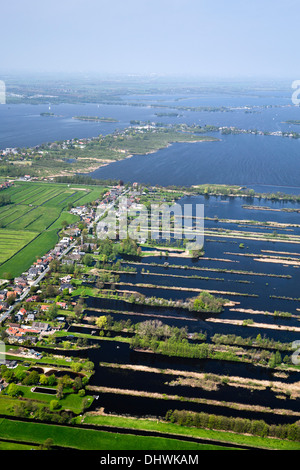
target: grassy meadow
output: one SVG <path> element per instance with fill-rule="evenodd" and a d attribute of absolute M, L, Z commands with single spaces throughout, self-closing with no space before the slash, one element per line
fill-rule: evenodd
<path fill-rule="evenodd" d="M 58 233 L 65 221 L 69 224 L 74 223 L 80 219 L 76 216 L 69 213 L 66 209 L 72 205 L 76 206 L 86 204 L 93 201 L 102 196 L 106 189 L 101 186 L 81 186 L 76 188 L 66 184 L 35 182 L 26 182 L 16 181 L 13 187 L 5 190 L 5 194 L 10 196 L 11 203 L 0 208 L 0 278 L 5 278 L 9 276 L 16 277 L 29 268 L 36 258 L 42 256 L 54 246 L 58 239 Z"/>

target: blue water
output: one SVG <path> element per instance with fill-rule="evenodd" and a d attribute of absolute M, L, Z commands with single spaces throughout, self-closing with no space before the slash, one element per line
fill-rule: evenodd
<path fill-rule="evenodd" d="M 247 135 L 220 135 L 221 141 L 217 142 L 203 142 L 190 144 L 186 143 L 177 143 L 153 154 L 143 155 L 136 155 L 129 159 L 112 163 L 93 172 L 92 176 L 101 179 L 114 178 L 129 182 L 137 181 L 154 185 L 192 185 L 209 183 L 224 184 L 288 186 L 298 187 L 300 183 L 300 140 L 273 136 L 258 136 L 245 134 Z M 294 192 L 300 192 L 296 188 Z"/>
<path fill-rule="evenodd" d="M 283 123 L 287 120 L 300 119 L 300 108 L 291 104 L 291 90 L 287 85 L 287 89 L 264 91 L 254 88 L 234 93 L 225 91 L 219 94 L 204 92 L 200 94 L 174 92 L 174 94 L 130 95 L 119 97 L 124 104 L 66 104 L 52 105 L 49 110 L 49 104 L 31 105 L 0 105 L 0 149 L 8 147 L 29 147 L 52 141 L 105 135 L 129 126 L 131 120 L 162 122 L 166 124 L 182 123 L 203 125 L 232 126 L 247 129 L 256 129 L 264 131 L 293 131 L 300 132 L 300 126 Z M 224 135 L 214 133 L 222 141 L 190 144 L 175 144 L 152 155 L 139 155 L 119 162 L 115 162 L 92 173 L 93 177 L 119 179 L 130 182 L 136 181 L 153 184 L 168 185 L 189 185 L 205 183 L 216 183 L 250 185 L 259 191 L 272 191 L 275 186 L 280 191 L 298 193 L 300 184 L 300 140 L 273 136 L 237 135 Z M 233 108 L 231 112 L 199 112 L 183 110 L 174 110 L 171 106 L 224 106 Z M 77 115 L 86 115 L 115 118 L 119 121 L 115 123 L 87 122 L 71 119 Z M 156 113 L 178 111 L 179 117 L 157 116 Z M 55 113 L 54 117 L 40 116 L 45 112 Z M 254 106 L 250 113 L 245 112 L 244 106 Z M 134 106 L 127 103 L 138 103 L 144 106 Z M 170 107 L 160 109 L 161 105 Z"/>

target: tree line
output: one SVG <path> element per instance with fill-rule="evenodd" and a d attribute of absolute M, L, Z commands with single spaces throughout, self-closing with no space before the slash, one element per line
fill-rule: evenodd
<path fill-rule="evenodd" d="M 300 441 L 300 427 L 297 423 L 278 425 L 270 425 L 262 420 L 254 420 L 242 418 L 230 417 L 216 415 L 203 412 L 198 413 L 185 410 L 169 410 L 164 418 L 168 421 L 183 426 L 218 430 L 225 431 L 229 431 L 242 434 L 249 434 L 261 437 L 270 437 L 295 441 Z"/>

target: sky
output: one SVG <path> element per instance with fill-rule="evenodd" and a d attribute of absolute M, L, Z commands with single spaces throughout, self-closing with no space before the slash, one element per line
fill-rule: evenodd
<path fill-rule="evenodd" d="M 0 72 L 47 73 L 145 74 L 176 75 L 211 77 L 245 77 L 300 78 L 298 50 L 300 0 L 87 0 L 10 0 L 1 3 L 1 35 L 2 41 L 0 67 Z"/>

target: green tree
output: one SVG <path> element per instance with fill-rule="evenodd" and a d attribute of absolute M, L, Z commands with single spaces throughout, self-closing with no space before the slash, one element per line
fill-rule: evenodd
<path fill-rule="evenodd" d="M 96 323 L 97 327 L 101 328 L 99 329 L 103 329 L 107 328 L 107 317 L 104 315 L 97 317 Z"/>
<path fill-rule="evenodd" d="M 10 383 L 7 389 L 7 394 L 12 397 L 14 397 L 18 396 L 20 392 L 20 388 L 14 383 Z"/>
<path fill-rule="evenodd" d="M 39 383 L 40 377 L 39 373 L 36 371 L 31 371 L 27 377 L 26 376 L 22 383 L 25 385 L 36 385 Z"/>
<path fill-rule="evenodd" d="M 41 374 L 40 377 L 40 384 L 43 385 L 48 385 L 48 378 L 45 374 Z"/>
<path fill-rule="evenodd" d="M 59 401 L 54 399 L 55 400 L 51 400 L 50 403 L 50 410 L 52 411 L 56 410 L 60 408 Z"/>
<path fill-rule="evenodd" d="M 91 254 L 87 254 L 83 256 L 82 260 L 83 264 L 84 264 L 89 267 L 93 265 L 94 260 L 93 256 Z"/>
<path fill-rule="evenodd" d="M 82 387 L 82 381 L 80 377 L 76 377 L 74 380 L 73 385 L 73 389 L 78 392 Z"/>
<path fill-rule="evenodd" d="M 39 447 L 40 450 L 51 450 L 52 446 L 53 448 L 53 443 L 54 443 L 53 439 L 49 438 L 47 438 Z"/>

